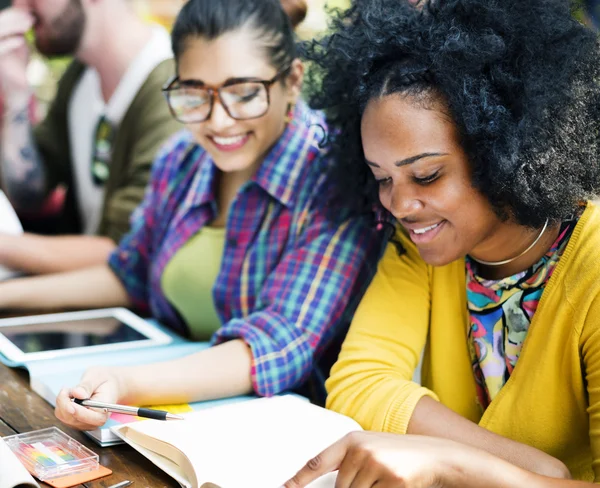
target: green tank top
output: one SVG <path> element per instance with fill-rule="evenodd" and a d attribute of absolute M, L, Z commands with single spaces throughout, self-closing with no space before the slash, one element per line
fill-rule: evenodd
<path fill-rule="evenodd" d="M 161 278 L 161 284 L 164 295 L 179 313 L 189 328 L 191 337 L 195 340 L 208 340 L 215 331 L 220 328 L 221 323 L 214 305 L 212 290 L 220 269 L 224 248 L 226 228 L 219 228 L 204 227 L 185 243 L 174 255 L 166 265 Z"/>

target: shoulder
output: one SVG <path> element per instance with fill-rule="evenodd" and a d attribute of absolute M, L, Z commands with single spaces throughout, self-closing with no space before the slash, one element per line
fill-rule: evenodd
<path fill-rule="evenodd" d="M 145 82 L 142 86 L 141 90 L 155 91 L 157 88 L 160 95 L 160 90 L 168 80 L 175 72 L 175 63 L 173 59 L 166 59 L 158 64 L 149 74 Z"/>
<path fill-rule="evenodd" d="M 572 234 L 565 250 L 554 272 L 557 276 L 554 290 L 559 294 L 553 296 L 554 308 L 559 309 L 569 306 L 574 315 L 569 316 L 567 327 L 580 331 L 583 343 L 594 333 L 600 330 L 600 208 L 589 202 L 586 209 L 580 218 Z"/>
<path fill-rule="evenodd" d="M 163 113 L 170 116 L 168 106 L 162 92 L 162 88 L 174 71 L 174 62 L 171 58 L 159 63 L 149 74 L 140 87 L 131 104 L 131 110 L 138 112 L 147 112 L 150 110 L 155 111 L 158 109 Z"/>
<path fill-rule="evenodd" d="M 583 292 L 594 292 L 600 295 L 600 208 L 590 201 L 574 230 L 566 249 L 558 265 L 562 269 L 564 285 L 570 297 L 576 296 Z"/>
<path fill-rule="evenodd" d="M 78 60 L 73 60 L 67 67 L 60 79 L 57 88 L 56 99 L 65 98 L 65 103 L 75 89 L 79 81 L 87 68 L 87 66 Z"/>

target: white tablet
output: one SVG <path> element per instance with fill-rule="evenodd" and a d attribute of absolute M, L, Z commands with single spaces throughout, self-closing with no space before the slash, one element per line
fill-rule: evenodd
<path fill-rule="evenodd" d="M 125 308 L 105 309 L 0 319 L 0 353 L 10 360 L 22 363 L 33 360 L 49 359 L 80 354 L 89 354 L 99 352 L 105 352 L 167 344 L 172 341 L 172 337 L 142 319 Z"/>

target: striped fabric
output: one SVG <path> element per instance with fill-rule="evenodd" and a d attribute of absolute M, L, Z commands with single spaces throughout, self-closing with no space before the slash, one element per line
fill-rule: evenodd
<path fill-rule="evenodd" d="M 303 104 L 298 104 L 294 120 L 270 152 L 255 176 L 241 188 L 231 207 L 227 224 L 223 262 L 213 290 L 213 298 L 222 323 L 212 340 L 214 344 L 241 337 L 253 350 L 252 375 L 254 389 L 258 395 L 270 395 L 299 386 L 311 372 L 314 359 L 346 325 L 364 289 L 371 279 L 379 252 L 380 235 L 360 221 L 345 219 L 340 211 L 337 222 L 325 215 L 326 200 L 332 191 L 327 179 L 328 161 L 319 145 L 325 136 L 326 126 L 321 114 L 310 110 Z M 145 200 L 132 217 L 132 228 L 109 259 L 109 264 L 125 286 L 135 306 L 185 335 L 188 329 L 162 293 L 161 276 L 167 263 L 183 244 L 214 218 L 216 211 L 214 187 L 216 170 L 208 154 L 196 144 L 189 133 L 181 132 L 168 144 L 157 158 Z"/>

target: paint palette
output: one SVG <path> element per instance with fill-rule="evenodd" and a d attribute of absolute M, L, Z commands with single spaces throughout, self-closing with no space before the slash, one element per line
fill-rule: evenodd
<path fill-rule="evenodd" d="M 65 476 L 99 469 L 99 456 L 56 427 L 52 427 L 27 433 L 4 437 L 4 441 L 32 475 L 43 481 Z"/>

